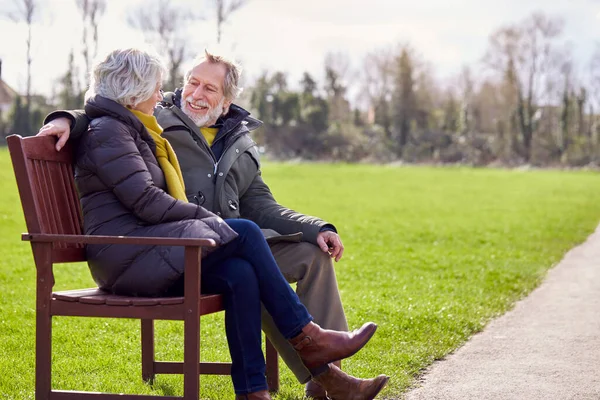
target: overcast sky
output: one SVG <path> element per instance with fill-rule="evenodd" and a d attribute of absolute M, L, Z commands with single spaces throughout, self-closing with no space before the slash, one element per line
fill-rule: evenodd
<path fill-rule="evenodd" d="M 273 0 L 250 0 L 246 6 L 238 11 L 224 28 L 224 47 L 234 50 L 244 67 L 244 72 L 251 81 L 264 70 L 282 70 L 287 72 L 291 83 L 297 81 L 305 69 L 321 79 L 324 59 L 327 52 L 341 52 L 349 56 L 352 67 L 358 68 L 369 51 L 386 48 L 401 43 L 409 43 L 429 63 L 441 79 L 455 74 L 465 65 L 476 66 L 485 52 L 489 34 L 502 25 L 520 21 L 535 11 L 564 17 L 565 23 L 565 36 L 581 69 L 586 64 L 600 39 L 600 1 L 593 0 Z M 65 70 L 70 49 L 80 52 L 82 26 L 73 0 L 40 0 L 43 10 L 33 30 L 33 87 L 35 92 L 50 94 L 58 78 Z M 0 57 L 2 61 L 2 79 L 20 92 L 25 89 L 25 26 L 0 16 Z M 108 0 L 107 10 L 100 22 L 100 51 L 105 52 L 114 48 L 143 43 L 141 34 L 130 29 L 126 23 L 126 10 L 140 3 L 146 4 L 151 0 Z M 186 3 L 208 19 L 194 25 L 187 38 L 193 52 L 201 52 L 204 47 L 213 45 L 216 37 L 211 8 L 198 6 L 210 3 L 199 0 L 170 0 L 173 4 Z M 18 0 L 0 0 L 0 13 L 11 8 Z"/>

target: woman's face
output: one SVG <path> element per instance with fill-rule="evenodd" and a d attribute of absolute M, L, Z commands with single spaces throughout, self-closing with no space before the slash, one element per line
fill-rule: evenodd
<path fill-rule="evenodd" d="M 148 99 L 138 104 L 133 108 L 139 111 L 149 115 L 153 115 L 153 111 L 156 105 L 156 103 L 162 100 L 162 84 L 160 81 L 157 85 L 155 90 L 152 96 Z"/>

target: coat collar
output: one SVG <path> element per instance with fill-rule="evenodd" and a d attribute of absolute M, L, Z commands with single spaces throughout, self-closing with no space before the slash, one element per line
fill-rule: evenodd
<path fill-rule="evenodd" d="M 84 109 L 87 116 L 92 119 L 108 116 L 120 121 L 136 130 L 140 134 L 141 138 L 149 144 L 153 152 L 155 151 L 155 143 L 141 121 L 131 112 L 124 106 L 110 99 L 98 95 L 94 95 L 86 101 Z"/>

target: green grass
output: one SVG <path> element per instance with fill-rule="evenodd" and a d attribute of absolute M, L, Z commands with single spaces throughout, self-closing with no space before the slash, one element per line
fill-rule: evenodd
<path fill-rule="evenodd" d="M 457 348 L 491 319 L 503 313 L 541 282 L 547 270 L 557 263 L 568 249 L 583 241 L 596 227 L 600 214 L 600 189 L 596 172 L 516 171 L 461 168 L 398 167 L 318 164 L 303 165 L 267 163 L 262 172 L 281 204 L 328 220 L 336 224 L 346 247 L 343 259 L 336 265 L 338 280 L 350 325 L 355 328 L 368 319 L 379 323 L 379 330 L 367 347 L 343 364 L 348 373 L 367 378 L 383 372 L 392 377 L 381 398 L 398 398 L 425 366 Z M 7 151 L 0 148 L 0 221 L 0 399 L 33 399 L 34 377 L 34 269 L 28 244 L 20 242 L 19 235 L 25 227 Z M 163 394 L 182 394 L 182 378 L 159 375 L 153 388 L 141 382 L 140 374 L 139 327 L 137 322 L 97 319 L 56 318 L 53 327 L 54 362 L 52 387 L 61 389 Z M 213 361 L 228 359 L 222 315 L 202 318 L 203 339 L 203 358 Z M 160 359 L 182 358 L 182 323 L 158 322 L 157 354 Z M 59 265 L 56 276 L 58 290 L 93 284 L 85 265 Z M 228 377 L 201 377 L 203 399 L 230 399 L 233 392 Z M 303 389 L 282 366 L 282 389 L 276 399 L 302 399 Z"/>

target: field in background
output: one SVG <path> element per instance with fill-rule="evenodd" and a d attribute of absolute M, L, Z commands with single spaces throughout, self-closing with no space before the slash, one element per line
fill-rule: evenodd
<path fill-rule="evenodd" d="M 365 349 L 344 363 L 344 368 L 353 375 L 369 377 L 385 372 L 392 378 L 382 397 L 394 398 L 402 394 L 422 368 L 459 346 L 492 318 L 506 311 L 540 282 L 546 272 L 568 249 L 581 242 L 596 226 L 600 216 L 600 187 L 596 173 L 588 172 L 495 170 L 460 168 L 398 167 L 332 164 L 267 164 L 263 166 L 263 174 L 279 202 L 297 210 L 321 217 L 335 224 L 346 246 L 344 258 L 336 265 L 341 292 L 351 328 L 369 319 L 379 324 L 378 332 Z M 18 239 L 25 228 L 7 149 L 0 149 L 0 328 L 0 399 L 33 399 L 34 351 L 35 276 L 29 246 Z M 143 384 L 140 374 L 139 325 L 133 321 L 63 318 L 55 318 L 53 342 L 54 350 L 53 388 L 170 395 L 182 393 L 182 380 L 178 377 L 159 376 L 153 387 Z M 203 359 L 213 361 L 228 359 L 222 314 L 203 318 Z M 182 323 L 159 322 L 157 328 L 157 355 L 161 360 L 182 358 Z M 56 276 L 57 290 L 93 284 L 85 264 L 58 266 Z M 201 377 L 203 399 L 233 399 L 231 382 L 228 377 Z M 286 368 L 282 367 L 282 389 L 277 399 L 302 399 L 303 390 Z"/>

